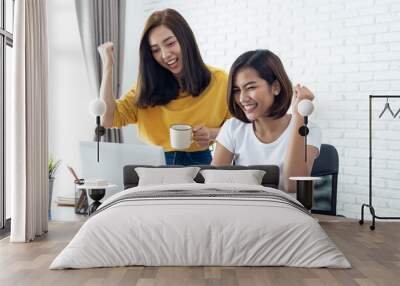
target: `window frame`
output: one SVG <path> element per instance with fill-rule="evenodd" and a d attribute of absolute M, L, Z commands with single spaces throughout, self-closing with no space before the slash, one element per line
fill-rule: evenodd
<path fill-rule="evenodd" d="M 13 49 L 13 34 L 6 30 L 6 17 L 8 16 L 13 18 L 14 14 L 15 0 L 8 0 L 12 2 L 12 15 L 6 15 L 6 0 L 0 0 L 1 9 L 0 11 L 1 15 L 0 28 L 0 99 L 0 238 L 10 232 L 10 219 L 6 219 L 6 199 L 5 157 L 5 142 L 6 120 L 5 116 L 6 94 L 6 84 L 5 80 L 6 72 L 6 65 L 7 53 L 6 55 L 7 46 Z"/>

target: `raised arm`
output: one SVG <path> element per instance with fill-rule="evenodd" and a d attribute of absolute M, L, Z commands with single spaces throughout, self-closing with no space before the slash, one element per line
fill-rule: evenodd
<path fill-rule="evenodd" d="M 218 166 L 228 165 L 232 165 L 233 157 L 234 159 L 234 154 L 227 149 L 221 144 L 217 142 L 216 143 L 216 147 L 211 164 L 211 165 Z"/>
<path fill-rule="evenodd" d="M 295 123 L 290 139 L 288 149 L 283 166 L 283 175 L 284 189 L 291 193 L 296 191 L 295 181 L 289 181 L 289 177 L 296 176 L 310 176 L 313 164 L 315 159 L 318 155 L 318 148 L 308 145 L 307 148 L 307 162 L 305 162 L 304 153 L 304 138 L 298 132 L 299 128 L 303 125 L 304 119 L 298 112 L 297 107 L 298 103 L 303 99 L 313 100 L 314 96 L 310 90 L 306 87 L 301 87 L 300 85 L 296 85 L 292 112 L 293 119 Z"/>
<path fill-rule="evenodd" d="M 100 89 L 100 96 L 104 101 L 106 105 L 106 111 L 102 118 L 102 125 L 107 128 L 112 127 L 113 123 L 114 111 L 116 106 L 115 97 L 113 94 L 113 90 L 112 86 L 113 82 L 113 66 L 114 62 L 113 55 L 113 43 L 107 42 L 98 47 L 98 51 L 100 55 L 102 62 L 102 79 Z"/>

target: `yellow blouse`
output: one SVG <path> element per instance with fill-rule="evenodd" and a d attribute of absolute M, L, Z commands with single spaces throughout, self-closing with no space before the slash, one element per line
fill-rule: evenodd
<path fill-rule="evenodd" d="M 167 105 L 143 108 L 138 107 L 134 102 L 135 88 L 132 88 L 123 98 L 116 101 L 116 107 L 114 114 L 113 127 L 121 127 L 128 124 L 137 124 L 139 136 L 152 144 L 162 146 L 165 151 L 175 151 L 170 145 L 169 134 L 169 127 L 173 124 L 189 124 L 193 126 L 199 125 L 203 125 L 210 128 L 220 128 L 226 119 L 230 117 L 227 105 L 227 93 L 228 75 L 222 70 L 208 66 L 211 73 L 211 80 L 209 85 L 199 96 L 195 97 L 186 92 L 180 92 L 178 98 L 171 101 Z M 194 142 L 186 151 L 190 152 L 199 151 L 202 149 Z"/>

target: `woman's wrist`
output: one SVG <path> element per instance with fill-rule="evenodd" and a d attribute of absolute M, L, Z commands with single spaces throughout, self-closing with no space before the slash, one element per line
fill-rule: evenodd
<path fill-rule="evenodd" d="M 292 115 L 293 117 L 293 119 L 295 123 L 295 125 L 303 125 L 304 123 L 304 117 L 302 116 L 298 113 Z"/>
<path fill-rule="evenodd" d="M 209 128 L 209 140 L 211 141 L 215 141 L 216 138 L 220 129 L 221 128 Z"/>
<path fill-rule="evenodd" d="M 113 67 L 113 63 L 108 61 L 104 61 L 106 62 L 103 62 L 103 73 L 110 72 L 112 71 Z"/>

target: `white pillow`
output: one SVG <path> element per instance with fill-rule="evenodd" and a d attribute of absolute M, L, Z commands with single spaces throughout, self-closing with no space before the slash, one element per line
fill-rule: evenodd
<path fill-rule="evenodd" d="M 194 179 L 201 168 L 197 167 L 167 168 L 154 168 L 138 167 L 134 169 L 137 173 L 139 178 L 138 186 L 158 185 L 173 184 L 195 183 Z"/>
<path fill-rule="evenodd" d="M 200 171 L 205 180 L 205 183 L 229 183 L 244 184 L 257 185 L 261 185 L 264 176 L 266 172 L 261 170 L 215 170 L 211 169 L 209 170 L 204 170 Z"/>

